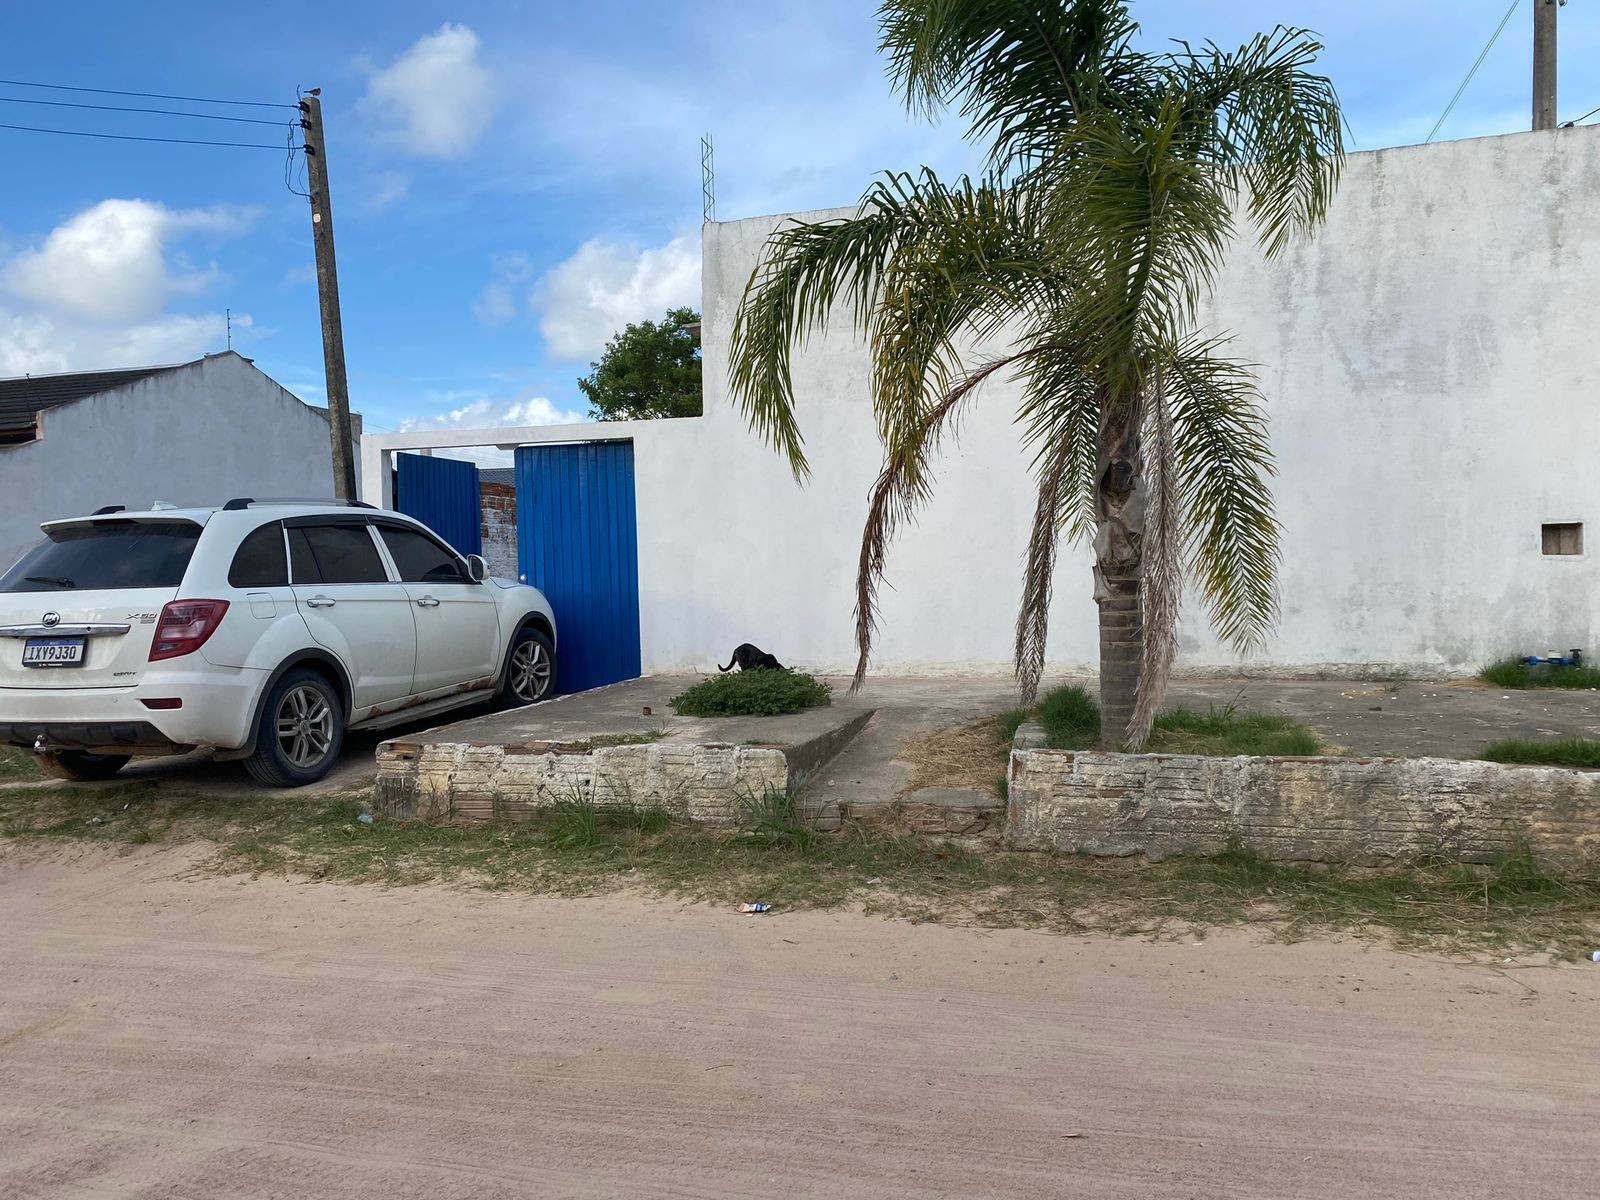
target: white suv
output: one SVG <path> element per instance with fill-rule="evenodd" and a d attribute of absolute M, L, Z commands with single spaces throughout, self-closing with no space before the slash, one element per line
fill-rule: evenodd
<path fill-rule="evenodd" d="M 201 747 L 243 761 L 254 778 L 274 786 L 299 786 L 323 777 L 338 757 L 345 729 L 377 729 L 493 698 L 515 706 L 545 699 L 555 680 L 556 623 L 543 594 L 525 585 L 489 578 L 481 557 L 462 558 L 419 523 L 402 515 L 358 505 L 237 499 L 215 509 L 100 510 L 90 516 L 45 524 L 46 538 L 0 577 L 0 742 L 32 748 L 50 772 L 72 779 L 107 778 L 135 755 L 184 753 Z"/>

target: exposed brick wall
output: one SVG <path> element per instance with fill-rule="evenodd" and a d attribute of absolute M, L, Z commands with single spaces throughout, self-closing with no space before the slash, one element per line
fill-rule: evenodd
<path fill-rule="evenodd" d="M 523 745 L 426 744 L 394 742 L 381 744 L 378 753 L 377 807 L 392 817 L 409 820 L 479 822 L 500 819 L 524 819 L 563 800 L 584 799 L 600 807 L 662 807 L 678 818 L 724 828 L 738 823 L 742 798 L 760 796 L 767 787 L 782 790 L 788 785 L 788 761 L 782 749 L 714 744 L 696 745 L 666 743 L 602 747 L 540 742 Z"/>
<path fill-rule="evenodd" d="M 512 485 L 484 482 L 480 486 L 481 508 L 481 526 L 483 553 L 493 575 L 514 580 L 518 575 L 518 563 L 515 489 Z"/>
<path fill-rule="evenodd" d="M 1214 854 L 1234 837 L 1272 859 L 1380 865 L 1433 856 L 1478 863 L 1491 861 L 1524 839 L 1540 862 L 1556 868 L 1579 868 L 1600 858 L 1600 773 L 1437 759 L 1237 758 L 1013 749 L 1009 771 L 1006 843 L 1017 849 L 1112 855 Z"/>

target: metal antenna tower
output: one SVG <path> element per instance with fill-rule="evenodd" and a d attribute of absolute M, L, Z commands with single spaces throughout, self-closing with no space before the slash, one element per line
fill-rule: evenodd
<path fill-rule="evenodd" d="M 703 200 L 703 222 L 715 222 L 715 178 L 713 160 L 713 143 L 711 133 L 705 133 L 701 139 L 701 157 Z"/>

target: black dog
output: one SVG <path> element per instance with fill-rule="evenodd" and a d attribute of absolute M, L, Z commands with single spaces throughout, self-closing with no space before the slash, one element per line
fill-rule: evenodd
<path fill-rule="evenodd" d="M 785 669 L 774 656 L 761 650 L 753 644 L 743 642 L 734 651 L 729 664 L 718 668 L 722 672 L 728 672 L 736 666 L 742 671 L 755 670 L 781 670 Z"/>

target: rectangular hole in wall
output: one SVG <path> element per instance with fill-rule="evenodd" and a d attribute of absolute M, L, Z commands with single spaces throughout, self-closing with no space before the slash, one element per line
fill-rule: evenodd
<path fill-rule="evenodd" d="M 1579 555 L 1583 553 L 1583 524 L 1579 522 L 1564 522 L 1562 523 L 1546 523 L 1541 526 L 1542 554 L 1547 555 Z"/>

